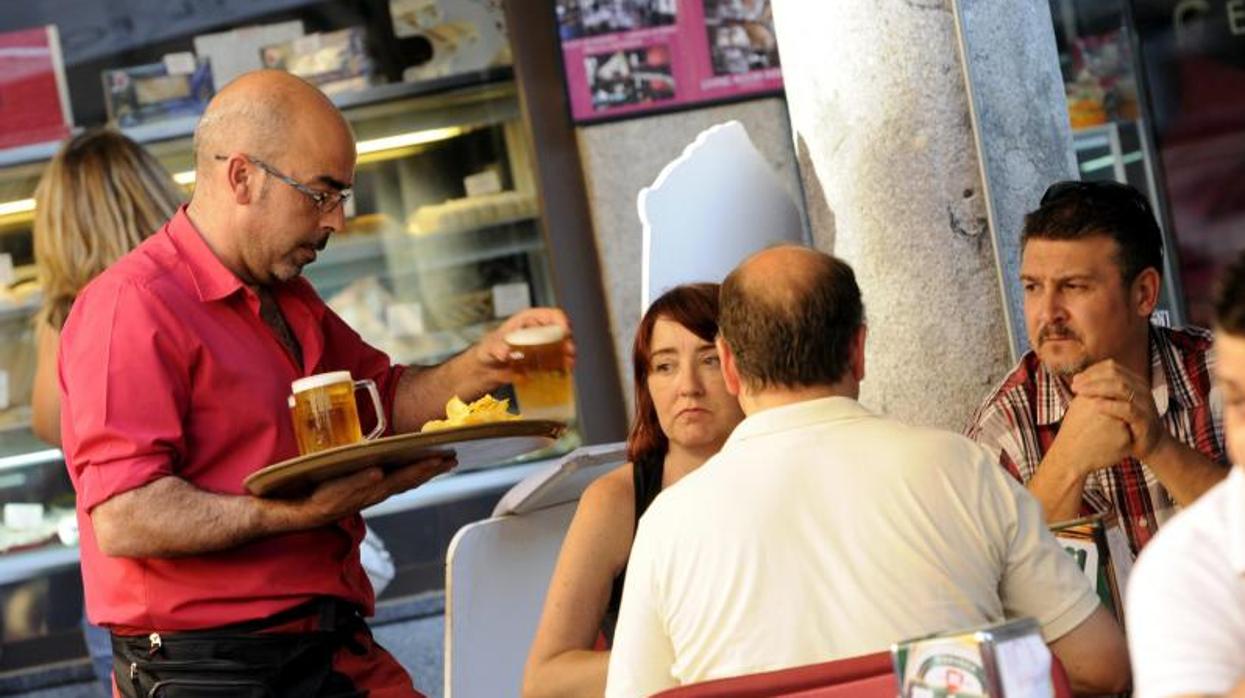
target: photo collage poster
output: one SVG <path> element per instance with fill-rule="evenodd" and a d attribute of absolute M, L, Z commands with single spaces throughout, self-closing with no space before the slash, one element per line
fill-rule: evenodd
<path fill-rule="evenodd" d="M 782 80 L 770 0 L 556 0 L 556 10 L 573 118 L 583 123 L 676 108 L 692 104 L 781 92 Z"/>

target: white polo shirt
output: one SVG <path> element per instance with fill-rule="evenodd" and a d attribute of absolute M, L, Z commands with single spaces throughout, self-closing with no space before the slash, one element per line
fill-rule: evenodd
<path fill-rule="evenodd" d="M 1128 636 L 1134 677 L 1134 697 L 1142 698 L 1192 694 L 1224 694 L 1245 678 L 1245 475 L 1237 465 L 1226 478 L 1172 520 L 1142 552 L 1130 577 L 1126 603 Z"/>
<path fill-rule="evenodd" d="M 975 443 L 958 434 L 908 426 L 873 414 L 851 398 L 825 398 L 762 411 L 741 422 L 718 455 L 660 495 L 641 520 L 633 548 L 609 667 L 607 697 L 632 698 L 681 684 L 821 662 L 885 650 L 892 642 L 937 631 L 960 629 L 1020 616 L 1036 617 L 1048 642 L 1058 638 L 1084 621 L 1099 605 L 1086 577 L 1045 528 L 1039 504 Z"/>

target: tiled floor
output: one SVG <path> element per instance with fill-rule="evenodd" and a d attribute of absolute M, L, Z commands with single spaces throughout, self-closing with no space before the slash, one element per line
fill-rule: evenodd
<path fill-rule="evenodd" d="M 441 698 L 443 691 L 443 658 L 444 618 L 439 615 L 376 626 L 372 629 L 376 639 L 392 653 L 413 676 L 416 687 L 430 698 Z M 101 688 L 93 683 L 78 683 L 21 694 L 33 698 L 100 698 L 103 694 Z"/>

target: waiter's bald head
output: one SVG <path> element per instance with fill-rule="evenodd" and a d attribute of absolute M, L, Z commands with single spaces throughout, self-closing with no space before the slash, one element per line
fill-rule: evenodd
<path fill-rule="evenodd" d="M 210 103 L 195 132 L 196 187 L 186 213 L 219 258 L 245 283 L 257 286 L 291 280 L 345 223 L 341 192 L 353 187 L 357 153 L 352 131 L 339 111 L 318 88 L 286 72 L 267 70 L 244 74 L 224 87 Z"/>
<path fill-rule="evenodd" d="M 827 386 L 836 384 L 852 370 L 853 348 L 863 323 L 863 306 L 852 268 L 839 259 L 808 248 L 782 245 L 755 254 L 733 271 L 722 285 L 719 324 L 722 338 L 731 350 L 741 378 L 753 389 Z"/>
<path fill-rule="evenodd" d="M 347 123 L 335 106 L 318 88 L 287 72 L 278 70 L 260 70 L 244 74 L 227 84 L 210 102 L 195 130 L 194 143 L 197 170 L 201 176 L 216 156 L 236 152 L 243 152 L 264 160 L 279 160 L 303 138 L 343 137 L 353 142 L 353 136 Z"/>

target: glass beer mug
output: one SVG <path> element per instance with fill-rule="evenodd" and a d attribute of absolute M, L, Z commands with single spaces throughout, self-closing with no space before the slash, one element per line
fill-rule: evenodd
<path fill-rule="evenodd" d="M 387 427 L 377 385 L 371 380 L 353 380 L 349 371 L 336 371 L 302 378 L 293 382 L 288 400 L 300 453 L 304 455 L 331 448 L 373 439 L 381 435 Z M 360 388 L 366 388 L 372 400 L 377 420 L 375 427 L 365 438 L 362 433 L 354 392 Z"/>

